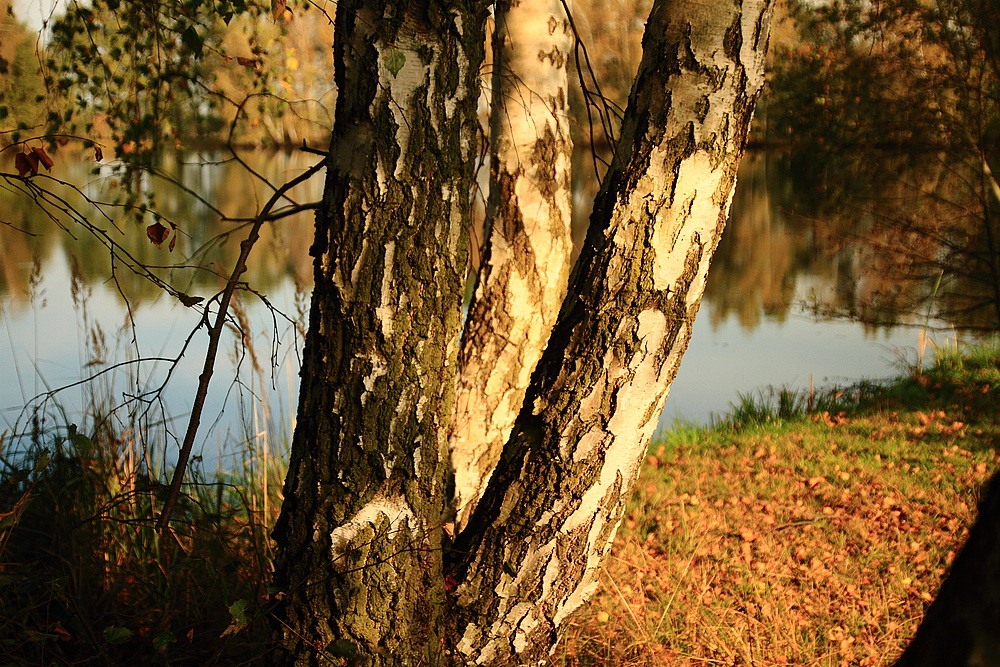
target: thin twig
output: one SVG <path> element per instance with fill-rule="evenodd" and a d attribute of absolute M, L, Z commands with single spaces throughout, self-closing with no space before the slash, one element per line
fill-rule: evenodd
<path fill-rule="evenodd" d="M 199 382 L 184 440 L 182 444 L 170 486 L 169 494 L 157 522 L 156 529 L 162 533 L 167 529 L 178 498 L 185 471 L 199 426 L 220 342 L 232 297 L 239 283 L 240 276 L 246 271 L 248 257 L 253 246 L 259 237 L 259 231 L 270 214 L 271 209 L 285 194 L 288 190 L 310 178 L 325 166 L 325 162 L 321 161 L 297 177 L 278 188 L 265 205 L 255 221 L 247 237 L 240 245 L 241 250 L 231 275 L 221 296 L 218 313 L 209 335 L 209 343 L 203 370 L 199 378 Z"/>

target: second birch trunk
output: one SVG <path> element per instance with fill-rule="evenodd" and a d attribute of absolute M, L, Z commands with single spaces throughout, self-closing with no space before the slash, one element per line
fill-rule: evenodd
<path fill-rule="evenodd" d="M 541 664 L 548 660 L 563 622 L 594 592 L 598 566 L 608 549 L 687 343 L 704 288 L 708 266 L 724 226 L 755 100 L 762 86 L 770 11 L 770 0 L 659 2 L 655 3 L 645 32 L 643 61 L 627 107 L 619 149 L 599 195 L 586 242 L 570 282 L 570 290 L 501 459 L 478 506 L 455 543 L 449 568 L 456 585 L 458 627 L 454 647 L 468 665 Z"/>
<path fill-rule="evenodd" d="M 488 235 L 477 287 L 466 323 L 460 354 L 455 413 L 450 441 L 455 477 L 455 503 L 461 525 L 478 498 L 508 436 L 566 290 L 571 253 L 571 144 L 569 124 L 567 67 L 572 40 L 565 11 L 560 0 L 533 2 L 504 1 L 497 4 L 494 38 L 493 97 L 490 124 L 490 184 L 485 231 Z"/>

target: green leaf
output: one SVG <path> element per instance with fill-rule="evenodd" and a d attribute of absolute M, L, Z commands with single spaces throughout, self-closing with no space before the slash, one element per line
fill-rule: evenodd
<path fill-rule="evenodd" d="M 116 645 L 125 643 L 131 638 L 132 632 L 130 629 L 118 626 L 112 625 L 104 628 L 103 631 L 104 638 L 109 644 Z"/>
<path fill-rule="evenodd" d="M 404 65 L 406 60 L 405 54 L 400 50 L 393 48 L 383 56 L 383 61 L 387 69 L 394 78 L 396 77 Z"/>
<path fill-rule="evenodd" d="M 231 622 L 221 635 L 222 637 L 233 635 L 239 632 L 247 626 L 248 622 L 247 610 L 249 606 L 249 602 L 244 599 L 239 599 L 227 608 L 231 616 Z"/>
<path fill-rule="evenodd" d="M 249 602 L 245 599 L 239 599 L 229 606 L 228 610 L 232 618 L 232 621 L 236 623 L 248 623 L 247 612 Z"/>
<path fill-rule="evenodd" d="M 17 502 L 11 510 L 5 513 L 0 513 L 0 530 L 8 530 L 17 525 L 26 508 L 29 504 L 32 498 L 30 495 L 26 495 Z M 27 471 L 17 471 L 24 474 L 25 478 L 27 475 Z M 2 576 L 0 576 L 0 581 L 2 581 Z M 0 571 L 0 575 L 4 574 Z"/>
<path fill-rule="evenodd" d="M 156 636 L 153 640 L 153 645 L 156 650 L 164 650 L 168 648 L 170 644 L 176 641 L 176 635 L 169 631 L 163 631 Z"/>
<path fill-rule="evenodd" d="M 84 453 L 88 453 L 93 447 L 93 443 L 89 437 L 79 432 L 76 424 L 72 423 L 68 426 L 68 441 Z"/>
<path fill-rule="evenodd" d="M 194 54 L 196 58 L 200 57 L 203 49 L 203 40 L 198 34 L 194 26 L 189 26 L 182 32 L 181 37 L 182 41 Z"/>
<path fill-rule="evenodd" d="M 86 435 L 76 432 L 74 427 L 70 434 L 69 440 L 79 454 L 88 455 L 96 448 L 93 441 Z"/>

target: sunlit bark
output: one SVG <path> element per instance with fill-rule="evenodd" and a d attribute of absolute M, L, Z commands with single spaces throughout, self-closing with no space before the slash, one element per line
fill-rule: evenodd
<path fill-rule="evenodd" d="M 540 664 L 551 652 L 561 624 L 595 590 L 596 568 L 609 547 L 638 468 L 689 339 L 710 259 L 722 232 L 754 103 L 762 85 L 770 6 L 767 0 L 736 2 L 660 2 L 655 3 L 645 32 L 643 61 L 630 98 L 619 149 L 597 201 L 585 246 L 570 281 L 569 294 L 528 391 L 526 403 L 483 497 L 456 543 L 449 570 L 456 583 L 459 626 L 454 646 L 466 662 L 476 664 Z"/>
<path fill-rule="evenodd" d="M 316 283 L 305 352 L 299 412 L 282 515 L 277 528 L 276 664 L 449 665 L 541 664 L 554 648 L 561 624 L 593 591 L 595 569 L 610 544 L 642 455 L 688 340 L 709 263 L 723 226 L 752 110 L 762 79 L 769 1 L 657 3 L 650 18 L 643 61 L 624 123 L 620 148 L 596 205 L 587 241 L 555 327 L 486 493 L 450 552 L 441 531 L 449 470 L 447 433 L 451 430 L 461 295 L 475 138 L 478 66 L 485 18 L 476 6 L 345 1 L 338 4 L 336 49 L 338 105 L 324 204 L 313 249 Z M 548 206 L 547 220 L 563 215 L 543 190 L 537 206 Z"/>
<path fill-rule="evenodd" d="M 461 520 L 468 515 L 498 457 L 519 409 L 526 389 L 565 294 L 571 254 L 571 147 L 567 95 L 568 85 L 567 68 L 572 40 L 563 4 L 558 0 L 500 2 L 495 11 L 493 101 L 491 109 L 491 174 L 486 226 L 490 233 L 460 350 L 455 416 L 450 441 L 456 480 L 455 504 Z"/>

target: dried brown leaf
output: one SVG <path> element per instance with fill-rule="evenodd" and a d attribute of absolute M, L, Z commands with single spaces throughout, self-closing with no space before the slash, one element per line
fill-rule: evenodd
<path fill-rule="evenodd" d="M 156 247 L 162 247 L 162 245 L 170 233 L 170 230 L 159 222 L 147 226 L 146 230 L 147 236 Z"/>
<path fill-rule="evenodd" d="M 46 170 L 50 172 L 55 163 L 42 147 L 33 147 L 31 151 L 38 163 L 42 164 L 46 169 Z"/>
<path fill-rule="evenodd" d="M 26 154 L 22 153 L 17 153 L 15 157 L 15 167 L 22 178 L 31 172 L 33 176 L 37 174 L 37 165 L 32 165 Z"/>

